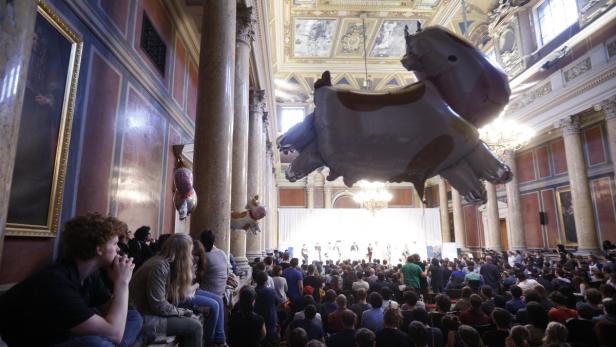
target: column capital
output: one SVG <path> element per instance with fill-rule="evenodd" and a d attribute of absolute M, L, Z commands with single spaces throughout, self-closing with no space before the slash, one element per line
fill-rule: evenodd
<path fill-rule="evenodd" d="M 567 135 L 578 134 L 581 132 L 581 121 L 579 116 L 568 116 L 558 121 L 555 125 L 556 128 L 561 128 L 563 135 Z"/>
<path fill-rule="evenodd" d="M 250 93 L 250 112 L 253 113 L 260 113 L 264 112 L 266 106 L 265 101 L 265 90 L 251 90 Z"/>
<path fill-rule="evenodd" d="M 598 105 L 603 112 L 606 120 L 609 120 L 616 119 L 616 95 L 613 96 L 605 100 L 600 104 Z"/>
<path fill-rule="evenodd" d="M 256 20 L 254 16 L 253 7 L 248 7 L 244 4 L 238 2 L 237 9 L 236 34 L 236 40 L 244 43 L 250 45 L 253 40 L 254 42 Z"/>

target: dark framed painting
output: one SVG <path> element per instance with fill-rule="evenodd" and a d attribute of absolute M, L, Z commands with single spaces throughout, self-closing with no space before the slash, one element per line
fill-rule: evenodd
<path fill-rule="evenodd" d="M 6 234 L 16 236 L 33 236 L 54 237 L 57 232 L 61 208 L 76 92 L 83 43 L 79 36 L 52 10 L 43 1 L 39 1 L 25 89 L 8 212 Z"/>
<path fill-rule="evenodd" d="M 558 210 L 561 228 L 561 233 L 562 241 L 567 245 L 576 245 L 578 241 L 576 231 L 574 216 L 574 212 L 572 200 L 572 194 L 569 187 L 557 189 L 557 195 Z"/>

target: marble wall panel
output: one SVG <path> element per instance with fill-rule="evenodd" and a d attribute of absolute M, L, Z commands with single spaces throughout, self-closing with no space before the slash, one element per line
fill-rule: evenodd
<path fill-rule="evenodd" d="M 554 174 L 559 175 L 557 174 L 567 173 L 567 165 L 564 146 L 564 142 L 562 138 L 560 138 L 550 143 L 550 148 L 552 156 L 552 161 L 554 170 Z"/>
<path fill-rule="evenodd" d="M 179 104 L 181 108 L 184 108 L 185 83 L 186 75 L 186 50 L 183 43 L 180 39 L 176 38 L 175 51 L 174 67 L 173 78 L 172 94 L 175 101 Z"/>
<path fill-rule="evenodd" d="M 306 207 L 305 194 L 305 189 L 294 189 L 280 188 L 279 191 L 279 207 Z"/>
<path fill-rule="evenodd" d="M 479 247 L 480 245 L 479 239 L 478 220 L 478 214 L 476 205 L 467 205 L 463 207 L 463 213 L 465 230 L 466 242 L 467 247 Z"/>
<path fill-rule="evenodd" d="M 108 213 L 109 193 L 111 180 L 116 129 L 116 122 L 120 92 L 121 74 L 95 50 L 93 50 L 89 70 L 89 83 L 85 117 L 85 121 L 76 205 L 76 214 L 82 214 L 88 212 L 99 212 L 104 214 Z"/>
<path fill-rule="evenodd" d="M 558 212 L 556 208 L 556 202 L 554 193 L 554 189 L 541 190 L 541 195 L 543 208 L 543 212 L 545 212 L 546 222 L 545 228 L 547 232 L 547 243 L 548 247 L 553 248 L 559 243 Z"/>
<path fill-rule="evenodd" d="M 188 114 L 193 121 L 195 121 L 196 117 L 197 96 L 198 80 L 198 73 L 197 66 L 189 59 L 188 68 L 188 88 L 187 105 L 186 109 Z"/>
<path fill-rule="evenodd" d="M 538 177 L 543 178 L 551 176 L 549 162 L 549 157 L 548 150 L 547 146 L 542 146 L 537 148 L 536 149 L 536 158 L 538 169 Z"/>
<path fill-rule="evenodd" d="M 50 238 L 11 238 L 7 237 L 4 241 L 4 248 L 2 256 L 2 266 L 0 269 L 0 284 L 15 283 L 23 280 L 31 274 L 50 264 L 52 260 L 53 245 L 54 239 Z"/>
<path fill-rule="evenodd" d="M 117 216 L 128 224 L 131 229 L 135 229 L 142 225 L 149 225 L 154 235 L 159 235 L 159 223 L 163 155 L 167 154 L 164 148 L 164 133 L 166 125 L 166 121 L 160 114 L 158 110 L 131 86 L 129 90 L 123 124 L 124 131 L 123 138 L 121 163 L 117 196 Z"/>
<path fill-rule="evenodd" d="M 516 163 L 517 169 L 516 173 L 518 177 L 518 181 L 521 183 L 532 181 L 536 179 L 536 175 L 535 171 L 533 150 L 529 151 L 523 152 L 516 156 Z"/>
<path fill-rule="evenodd" d="M 592 127 L 585 129 L 583 138 L 584 140 L 584 145 L 586 153 L 587 163 L 590 166 L 592 166 L 606 162 L 606 155 L 604 145 L 604 138 L 602 129 L 600 124 L 599 124 Z"/>
<path fill-rule="evenodd" d="M 130 1 L 122 1 L 104 0 L 100 1 L 100 5 L 104 12 L 114 24 L 118 29 L 122 35 L 126 37 L 128 24 L 129 10 Z"/>
<path fill-rule="evenodd" d="M 613 188 L 609 177 L 606 177 L 594 180 L 591 183 L 594 205 L 598 220 L 598 226 L 600 230 L 601 241 L 605 240 L 609 240 L 614 243 L 616 243 L 616 223 Z"/>
<path fill-rule="evenodd" d="M 392 195 L 392 199 L 389 203 L 389 206 L 410 207 L 412 206 L 412 201 L 413 191 L 410 189 L 389 189 L 389 191 Z"/>
<path fill-rule="evenodd" d="M 539 206 L 539 196 L 538 192 L 532 192 L 532 193 L 520 195 L 520 204 L 523 222 L 523 226 L 527 247 L 532 248 L 544 248 L 543 237 L 540 223 L 539 214 L 540 209 Z"/>

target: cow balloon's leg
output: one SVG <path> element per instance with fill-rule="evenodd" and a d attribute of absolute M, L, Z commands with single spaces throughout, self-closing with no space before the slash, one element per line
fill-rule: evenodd
<path fill-rule="evenodd" d="M 293 182 L 306 176 L 313 171 L 321 167 L 326 165 L 323 160 L 318 150 L 316 141 L 311 142 L 289 166 L 285 172 L 285 176 L 289 181 Z"/>
<path fill-rule="evenodd" d="M 485 202 L 486 196 L 484 185 L 477 177 L 473 170 L 467 161 L 464 158 L 453 165 L 442 171 L 438 174 L 443 177 L 457 190 L 464 196 L 468 202 Z"/>
<path fill-rule="evenodd" d="M 505 183 L 511 180 L 512 176 L 510 168 L 502 162 L 490 152 L 486 145 L 482 142 L 480 142 L 471 153 L 468 154 L 465 158 L 473 169 L 477 176 L 486 180 L 492 183 L 499 184 Z"/>

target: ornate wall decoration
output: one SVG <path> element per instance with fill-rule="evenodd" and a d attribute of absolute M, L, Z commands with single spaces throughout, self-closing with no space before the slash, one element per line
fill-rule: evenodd
<path fill-rule="evenodd" d="M 517 15 L 514 14 L 510 16 L 506 23 L 503 24 L 497 31 L 497 39 L 495 42 L 495 50 L 497 54 L 497 58 L 503 69 L 511 78 L 515 77 L 525 69 L 525 64 L 520 52 L 520 38 Z"/>
<path fill-rule="evenodd" d="M 405 48 L 404 29 L 407 25 L 412 34 L 416 31 L 418 20 L 384 20 L 379 29 L 370 53 L 370 57 L 381 57 L 396 58 L 398 59 L 405 54 Z"/>
<path fill-rule="evenodd" d="M 612 40 L 611 42 L 607 43 L 606 47 L 608 55 L 608 58 L 611 59 L 616 56 L 616 40 Z"/>
<path fill-rule="evenodd" d="M 586 57 L 586 58 L 576 64 L 572 67 L 568 69 L 563 71 L 563 75 L 566 82 L 569 82 L 586 72 L 590 70 L 592 68 L 591 63 L 590 57 Z"/>
<path fill-rule="evenodd" d="M 351 18 L 342 19 L 341 30 L 339 34 L 339 39 L 336 43 L 335 56 L 351 56 L 359 58 L 363 57 L 364 51 L 364 36 L 362 23 L 361 19 Z M 365 19 L 366 33 L 365 32 L 366 42 L 366 47 L 369 47 L 368 43 L 370 41 L 377 23 L 377 19 Z"/>
<path fill-rule="evenodd" d="M 510 112 L 516 111 L 523 108 L 532 103 L 536 100 L 549 94 L 552 90 L 552 86 L 550 81 L 547 82 L 532 90 L 523 94 L 519 97 L 511 101 L 509 105 L 508 110 Z"/>
<path fill-rule="evenodd" d="M 609 9 L 613 4 L 613 0 L 582 0 L 578 2 L 581 22 L 583 26 L 589 23 L 594 19 Z"/>

